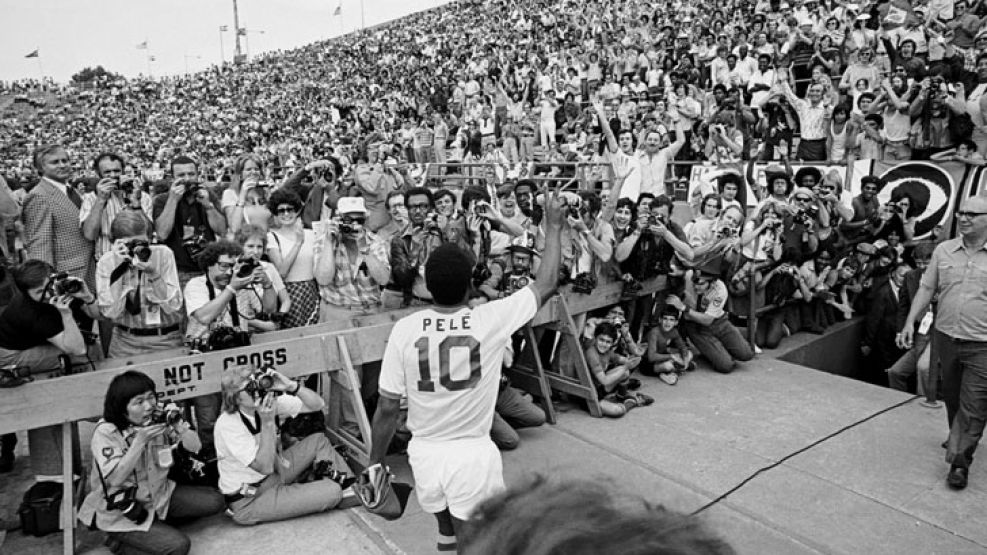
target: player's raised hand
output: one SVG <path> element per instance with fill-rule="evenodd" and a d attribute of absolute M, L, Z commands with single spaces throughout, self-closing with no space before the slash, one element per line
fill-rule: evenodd
<path fill-rule="evenodd" d="M 560 190 L 568 186 L 568 184 L 562 187 L 555 186 L 550 189 L 547 184 L 543 187 L 542 192 L 545 204 L 545 218 L 546 226 L 549 227 L 561 229 L 567 212 L 567 207 L 564 198 L 561 197 Z"/>

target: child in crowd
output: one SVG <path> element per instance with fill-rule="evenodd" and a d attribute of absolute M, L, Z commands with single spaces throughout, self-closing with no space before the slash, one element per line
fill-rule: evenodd
<path fill-rule="evenodd" d="M 630 393 L 640 387 L 640 381 L 631 377 L 631 372 L 641 363 L 641 356 L 626 357 L 618 355 L 614 350 L 618 337 L 618 329 L 611 322 L 601 322 L 596 326 L 592 343 L 584 351 L 587 363 L 594 380 L 603 414 L 610 417 L 619 418 L 635 407 L 653 404 L 653 398 L 640 393 Z"/>
<path fill-rule="evenodd" d="M 667 305 L 661 309 L 658 324 L 647 333 L 647 363 L 642 369 L 642 374 L 650 373 L 655 374 L 665 383 L 669 385 L 676 385 L 679 376 L 682 372 L 695 370 L 695 363 L 693 359 L 693 354 L 680 334 L 678 328 L 680 313 L 675 307 Z"/>

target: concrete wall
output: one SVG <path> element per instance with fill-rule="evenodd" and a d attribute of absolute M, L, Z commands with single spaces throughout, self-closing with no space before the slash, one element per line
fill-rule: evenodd
<path fill-rule="evenodd" d="M 820 336 L 797 334 L 807 338 L 777 358 L 781 360 L 833 374 L 854 378 L 860 375 L 859 369 L 863 362 L 860 347 L 864 323 L 862 318 L 856 318 L 847 322 L 843 322 L 829 328 L 825 334 Z"/>

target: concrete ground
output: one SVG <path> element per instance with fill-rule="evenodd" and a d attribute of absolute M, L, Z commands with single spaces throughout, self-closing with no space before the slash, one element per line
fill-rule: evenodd
<path fill-rule="evenodd" d="M 557 425 L 521 431 L 521 447 L 503 455 L 507 485 L 518 484 L 534 473 L 610 480 L 619 488 L 685 513 L 695 511 L 723 494 L 731 493 L 701 513 L 701 518 L 743 554 L 839 553 L 852 554 L 950 553 L 987 553 L 987 528 L 983 527 L 982 510 L 987 504 L 987 473 L 978 459 L 971 471 L 971 485 L 963 492 L 949 491 L 944 482 L 947 469 L 940 444 L 948 432 L 943 409 L 928 409 L 910 396 L 762 356 L 727 376 L 701 369 L 683 376 L 677 386 L 668 386 L 654 378 L 644 378 L 643 391 L 657 399 L 653 406 L 636 409 L 620 420 L 591 418 L 583 409 L 562 406 Z M 434 553 L 435 521 L 421 511 L 414 496 L 403 518 L 389 523 L 360 509 L 336 511 L 280 523 L 240 529 L 220 515 L 188 527 L 195 553 L 409 553 Z M 0 476 L 0 519 L 9 520 L 28 481 L 23 471 L 27 459 L 18 458 L 18 474 Z M 60 534 L 30 539 L 13 530 L 0 549 L 0 553 L 54 553 L 60 550 Z M 80 530 L 79 552 L 105 553 L 98 535 Z M 390 462 L 401 480 L 411 478 L 405 463 L 398 458 Z M 795 337 L 791 344 L 808 340 Z"/>

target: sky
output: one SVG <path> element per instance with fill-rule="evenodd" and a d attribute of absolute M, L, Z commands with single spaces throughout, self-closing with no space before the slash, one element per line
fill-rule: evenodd
<path fill-rule="evenodd" d="M 130 77 L 149 73 L 155 76 L 174 75 L 203 69 L 220 62 L 221 46 L 227 60 L 231 60 L 234 49 L 233 0 L 0 0 L 0 19 L 4 24 L 0 39 L 0 81 L 47 76 L 63 83 L 83 67 L 101 65 L 108 70 Z M 253 55 L 266 51 L 292 48 L 359 29 L 361 25 L 361 0 L 238 0 L 240 27 L 248 29 L 248 37 L 241 37 L 243 49 Z M 445 3 L 449 0 L 362 0 L 365 23 L 369 26 Z M 40 51 L 40 58 L 24 58 L 36 48 Z M 145 41 L 149 44 L 146 51 L 136 47 Z M 229 32 L 219 33 L 221 25 L 228 25 Z M 341 7 L 341 16 L 333 16 L 336 7 Z M 147 63 L 150 55 L 155 61 Z"/>

